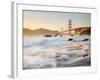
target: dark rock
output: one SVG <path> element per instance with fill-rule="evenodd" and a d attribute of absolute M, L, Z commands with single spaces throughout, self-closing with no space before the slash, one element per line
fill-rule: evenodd
<path fill-rule="evenodd" d="M 89 56 L 87 55 L 89 54 L 85 54 L 85 55 L 82 56 L 84 57 Z"/>
<path fill-rule="evenodd" d="M 90 39 L 83 39 L 85 40 L 81 40 L 84 41 L 88 41 Z"/>
<path fill-rule="evenodd" d="M 69 38 L 68 41 L 73 41 L 73 39 L 71 38 Z"/>
<path fill-rule="evenodd" d="M 46 35 L 43 37 L 53 37 L 50 35 Z"/>

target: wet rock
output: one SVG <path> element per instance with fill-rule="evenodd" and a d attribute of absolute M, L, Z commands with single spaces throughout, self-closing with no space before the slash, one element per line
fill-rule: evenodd
<path fill-rule="evenodd" d="M 85 40 L 81 40 L 84 41 L 88 41 L 90 39 L 83 39 Z"/>
<path fill-rule="evenodd" d="M 85 54 L 85 55 L 82 56 L 84 57 L 89 56 L 87 55 L 89 54 Z"/>
<path fill-rule="evenodd" d="M 73 41 L 73 39 L 71 38 L 69 38 L 68 41 Z"/>
<path fill-rule="evenodd" d="M 46 35 L 43 37 L 52 37 L 52 35 Z"/>

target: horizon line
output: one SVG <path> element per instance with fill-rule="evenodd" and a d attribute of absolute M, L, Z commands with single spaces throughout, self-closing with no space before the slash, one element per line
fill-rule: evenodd
<path fill-rule="evenodd" d="M 33 29 L 24 27 L 23 29 L 35 30 L 40 29 L 47 29 L 53 31 L 60 31 L 58 30 L 54 30 L 46 28 L 41 28 Z M 84 27 L 77 27 L 71 29 L 81 28 L 84 28 L 87 26 Z M 87 27 L 91 27 L 92 26 L 88 26 Z M 61 28 L 63 28 L 62 26 Z"/>

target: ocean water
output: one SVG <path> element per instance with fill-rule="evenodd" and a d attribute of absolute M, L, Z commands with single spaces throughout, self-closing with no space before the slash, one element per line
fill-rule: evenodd
<path fill-rule="evenodd" d="M 51 68 L 68 67 L 73 67 L 86 66 L 90 66 L 91 64 L 91 40 L 90 36 L 84 35 L 82 36 L 72 36 L 56 37 L 36 37 L 28 36 L 24 36 L 24 41 L 23 48 L 24 46 L 23 53 L 23 69 L 40 69 Z"/>

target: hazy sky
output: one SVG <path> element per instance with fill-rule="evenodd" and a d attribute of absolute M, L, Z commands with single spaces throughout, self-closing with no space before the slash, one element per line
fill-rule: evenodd
<path fill-rule="evenodd" d="M 53 12 L 39 11 L 31 11 L 25 10 L 24 12 L 23 10 L 24 18 L 23 16 L 24 20 L 24 28 L 28 28 L 33 30 L 36 29 L 40 28 L 44 28 L 52 30 L 59 30 L 60 32 L 62 26 L 64 28 L 62 29 L 66 29 L 64 30 L 68 29 L 68 20 L 71 19 L 72 21 L 72 26 L 73 28 L 80 27 L 90 27 L 91 25 L 91 15 L 88 13 L 75 13 L 61 12 Z"/>

